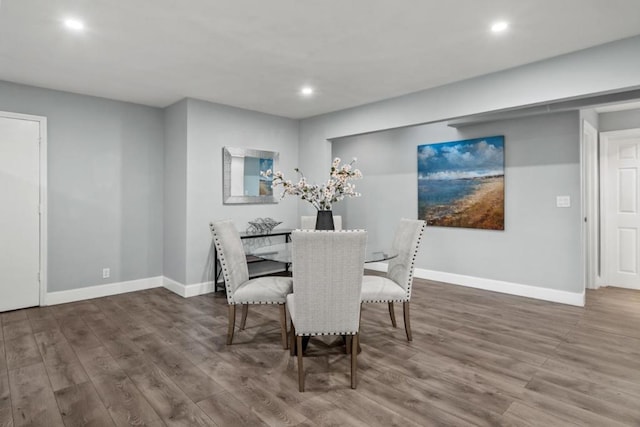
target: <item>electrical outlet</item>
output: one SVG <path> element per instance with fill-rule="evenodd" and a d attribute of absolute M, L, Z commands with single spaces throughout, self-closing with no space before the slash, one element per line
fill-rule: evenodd
<path fill-rule="evenodd" d="M 557 196 L 556 199 L 556 207 L 561 208 L 567 208 L 571 207 L 571 201 L 570 196 Z"/>
<path fill-rule="evenodd" d="M 105 278 L 109 278 L 110 276 L 110 268 L 103 268 L 102 273 L 102 277 Z"/>

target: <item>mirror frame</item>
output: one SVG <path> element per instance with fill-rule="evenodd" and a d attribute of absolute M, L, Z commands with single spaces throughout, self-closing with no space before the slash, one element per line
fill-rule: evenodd
<path fill-rule="evenodd" d="M 274 194 L 267 196 L 231 196 L 232 178 L 231 170 L 233 157 L 252 157 L 264 159 L 273 159 L 273 171 L 278 170 L 279 152 L 233 147 L 223 147 L 223 204 L 260 204 L 277 203 L 278 200 Z"/>

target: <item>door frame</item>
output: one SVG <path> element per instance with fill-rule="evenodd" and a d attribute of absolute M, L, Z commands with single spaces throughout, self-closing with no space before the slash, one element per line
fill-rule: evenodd
<path fill-rule="evenodd" d="M 47 118 L 42 116 L 0 111 L 0 117 L 5 118 L 39 122 L 39 203 L 40 207 L 39 212 L 39 283 L 40 290 L 39 295 L 39 306 L 46 306 L 48 261 L 47 253 L 48 241 L 47 216 L 47 191 L 48 187 L 47 156 Z"/>
<path fill-rule="evenodd" d="M 598 129 L 587 120 L 583 119 L 581 137 L 581 174 L 582 210 L 581 220 L 583 224 L 582 232 L 583 244 L 582 256 L 584 265 L 584 289 L 597 289 L 601 286 L 600 233 L 600 208 L 599 204 L 600 182 L 599 163 L 600 165 Z M 590 136 L 592 143 L 588 142 Z M 589 183 L 593 184 L 590 189 Z"/>
<path fill-rule="evenodd" d="M 605 200 L 606 193 L 605 177 L 608 171 L 608 167 L 605 154 L 609 143 L 610 138 L 621 137 L 632 135 L 638 135 L 640 132 L 640 128 L 632 128 L 634 129 L 617 130 L 613 131 L 601 132 L 599 144 L 600 156 L 600 192 L 599 196 L 601 201 Z M 602 233 L 600 237 L 601 265 L 600 285 L 608 285 L 609 278 L 608 273 L 610 272 L 606 254 L 606 229 L 607 219 L 606 209 L 601 209 L 601 217 L 600 226 Z"/>

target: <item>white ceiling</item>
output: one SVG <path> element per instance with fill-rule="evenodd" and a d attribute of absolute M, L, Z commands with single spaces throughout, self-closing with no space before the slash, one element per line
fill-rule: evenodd
<path fill-rule="evenodd" d="M 0 4 L 0 79 L 20 83 L 162 107 L 187 96 L 293 118 L 301 118 L 364 104 L 528 63 L 634 35 L 640 34 L 640 0 L 274 0 L 2 0 Z M 62 21 L 70 15 L 85 20 L 87 29 L 78 35 L 63 28 Z M 490 32 L 489 25 L 500 18 L 511 22 L 508 33 L 497 35 Z M 312 84 L 319 92 L 308 100 L 297 95 L 302 84 Z"/>

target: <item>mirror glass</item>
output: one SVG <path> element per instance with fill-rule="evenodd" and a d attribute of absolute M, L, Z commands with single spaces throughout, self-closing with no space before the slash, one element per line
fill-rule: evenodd
<path fill-rule="evenodd" d="M 225 204 L 270 203 L 277 203 L 271 187 L 272 177 L 263 177 L 259 173 L 277 169 L 278 152 L 232 147 L 223 147 L 223 196 Z"/>

